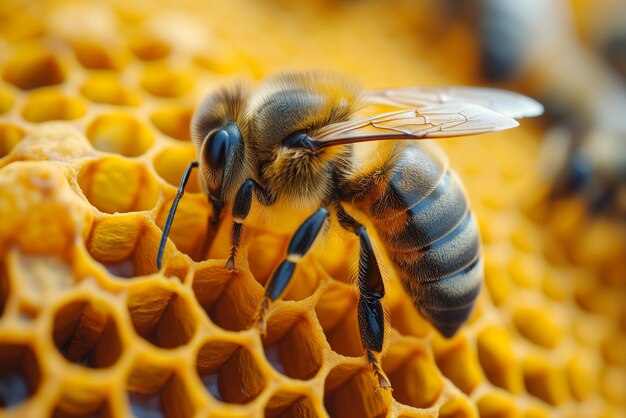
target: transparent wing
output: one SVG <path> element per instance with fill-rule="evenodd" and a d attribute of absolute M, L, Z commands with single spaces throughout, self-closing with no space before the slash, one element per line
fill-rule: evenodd
<path fill-rule="evenodd" d="M 423 108 L 391 112 L 329 125 L 321 129 L 311 136 L 315 143 L 320 147 L 378 140 L 415 140 L 425 138 L 450 137 L 479 134 L 507 129 L 519 126 L 518 122 L 510 117 L 475 104 L 459 103 L 450 103 L 442 105 L 428 106 Z"/>
<path fill-rule="evenodd" d="M 479 105 L 514 118 L 520 118 L 537 116 L 543 113 L 543 106 L 538 102 L 524 95 L 494 88 L 472 87 L 410 87 L 404 88 L 381 90 L 371 90 L 366 93 L 365 98 L 367 102 L 406 108 L 410 108 L 440 104 L 455 103 L 470 103 Z"/>

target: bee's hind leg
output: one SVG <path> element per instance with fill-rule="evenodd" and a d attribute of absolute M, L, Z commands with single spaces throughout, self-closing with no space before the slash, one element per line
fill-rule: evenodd
<path fill-rule="evenodd" d="M 358 278 L 359 295 L 358 308 L 358 319 L 361 341 L 378 383 L 378 389 L 386 389 L 391 388 L 391 384 L 381 367 L 379 357 L 383 347 L 385 332 L 385 318 L 381 300 L 385 294 L 384 284 L 376 258 L 366 228 L 346 212 L 338 202 L 336 208 L 337 217 L 341 226 L 359 237 L 360 243 Z"/>
<path fill-rule="evenodd" d="M 226 269 L 231 271 L 235 269 L 235 257 L 240 244 L 243 231 L 243 224 L 250 211 L 253 197 L 255 195 L 258 201 L 265 205 L 270 205 L 274 201 L 268 194 L 266 190 L 254 180 L 249 178 L 242 184 L 237 193 L 234 201 L 232 210 L 233 220 L 233 225 L 231 237 L 231 247 L 230 256 L 226 264 Z"/>
<path fill-rule="evenodd" d="M 305 220 L 296 231 L 289 244 L 287 251 L 287 256 L 279 265 L 266 285 L 265 294 L 255 321 L 255 323 L 263 335 L 266 329 L 266 316 L 269 305 L 280 297 L 286 288 L 290 281 L 297 265 L 310 249 L 316 239 L 324 229 L 326 222 L 329 217 L 329 211 L 324 208 L 320 208 L 312 215 Z"/>

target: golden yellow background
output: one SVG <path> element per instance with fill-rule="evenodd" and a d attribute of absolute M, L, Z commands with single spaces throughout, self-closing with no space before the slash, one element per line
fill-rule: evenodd
<path fill-rule="evenodd" d="M 154 261 L 162 227 L 183 171 L 196 156 L 187 129 L 195 103 L 216 85 L 242 76 L 254 81 L 275 72 L 296 69 L 319 69 L 345 72 L 372 88 L 424 85 L 481 84 L 477 45 L 466 27 L 454 24 L 442 31 L 433 4 L 406 0 L 228 1 L 184 1 L 0 1 L 0 417 L 124 417 L 129 416 L 200 417 L 474 417 L 624 417 L 626 405 L 626 262 L 623 226 L 606 219 L 587 219 L 581 202 L 571 200 L 548 207 L 537 162 L 545 127 L 542 121 L 526 120 L 515 130 L 478 137 L 440 141 L 466 184 L 484 241 L 486 283 L 470 323 L 452 340 L 444 340 L 415 312 L 387 265 L 388 293 L 384 303 L 390 314 L 391 329 L 382 363 L 394 392 L 377 391 L 360 344 L 356 319 L 356 293 L 351 278 L 355 241 L 333 234 L 302 265 L 284 299 L 273 306 L 266 338 L 247 328 L 258 307 L 265 281 L 283 256 L 289 236 L 251 227 L 242 254 L 249 264 L 234 276 L 224 271 L 229 222 L 218 233 L 219 244 L 205 262 L 199 254 L 210 208 L 194 177 L 179 208 L 166 253 L 167 268 L 157 273 Z M 575 17 L 584 24 L 584 6 Z"/>

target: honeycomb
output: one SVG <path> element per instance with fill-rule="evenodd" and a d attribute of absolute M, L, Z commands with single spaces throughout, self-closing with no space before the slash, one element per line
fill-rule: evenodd
<path fill-rule="evenodd" d="M 426 34 L 433 24 L 430 12 L 408 0 L 287 2 L 173 0 L 0 1 L 0 403 L 0 417 L 344 417 L 626 417 L 626 263 L 623 225 L 586 217 L 583 203 L 573 200 L 546 206 L 543 182 L 535 168 L 544 126 L 527 120 L 517 130 L 469 139 L 440 141 L 467 187 L 484 239 L 485 285 L 470 322 L 453 338 L 446 341 L 415 311 L 383 258 L 388 281 L 385 303 L 391 329 L 381 363 L 394 391 L 378 390 L 358 339 L 353 257 L 358 242 L 331 230 L 325 242 L 304 260 L 283 300 L 272 305 L 266 336 L 248 328 L 258 308 L 265 282 L 284 254 L 290 235 L 249 224 L 237 274 L 225 271 L 230 222 L 224 222 L 208 255 L 201 254 L 210 208 L 196 177 L 191 179 L 173 225 L 162 271 L 156 271 L 155 259 L 162 228 L 184 168 L 196 157 L 187 129 L 196 102 L 213 87 L 238 76 L 256 80 L 284 68 L 329 68 L 352 74 L 370 87 L 477 83 L 477 52 L 463 29 L 453 27 L 435 42 Z"/>

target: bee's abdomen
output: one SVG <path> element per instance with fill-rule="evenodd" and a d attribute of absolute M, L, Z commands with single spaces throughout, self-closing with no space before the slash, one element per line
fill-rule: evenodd
<path fill-rule="evenodd" d="M 410 153 L 410 158 L 400 158 L 392 169 L 394 173 L 381 195 L 371 201 L 369 214 L 407 292 L 412 296 L 415 305 L 444 336 L 452 336 L 469 316 L 480 289 L 483 275 L 479 234 L 476 221 L 471 211 L 462 185 L 457 175 L 432 157 L 427 151 L 416 146 L 402 153 Z"/>

